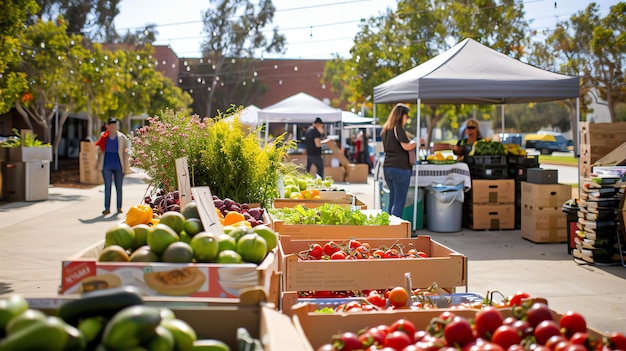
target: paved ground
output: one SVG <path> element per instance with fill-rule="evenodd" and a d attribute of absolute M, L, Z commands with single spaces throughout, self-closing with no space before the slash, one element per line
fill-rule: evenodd
<path fill-rule="evenodd" d="M 565 244 L 534 244 L 521 238 L 519 230 L 497 231 L 475 231 L 465 229 L 457 233 L 436 233 L 425 230 L 416 230 L 415 235 L 429 235 L 436 241 L 468 256 L 468 291 L 483 294 L 496 290 L 508 296 L 518 290 L 524 290 L 535 296 L 546 297 L 554 310 L 564 312 L 571 309 L 583 313 L 592 327 L 601 330 L 614 330 L 626 333 L 626 316 L 623 312 L 626 301 L 626 268 L 619 266 L 599 266 L 579 265 L 568 255 Z M 0 296 L 16 292 L 31 296 L 55 296 L 60 283 L 61 261 L 102 239 L 107 228 L 123 218 L 119 214 L 101 215 L 103 199 L 102 185 L 88 189 L 50 188 L 48 201 L 11 203 L 0 206 Z M 140 202 L 148 188 L 139 174 L 126 176 L 124 188 L 124 209 Z M 374 179 L 370 176 L 367 184 L 338 184 L 367 204 L 370 209 L 377 208 L 378 197 L 374 198 Z"/>

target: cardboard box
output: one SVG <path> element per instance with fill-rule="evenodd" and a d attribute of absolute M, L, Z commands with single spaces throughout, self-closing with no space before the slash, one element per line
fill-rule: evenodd
<path fill-rule="evenodd" d="M 334 182 L 343 182 L 345 178 L 345 168 L 342 166 L 338 167 L 324 167 L 324 177 L 330 177 L 332 178 Z"/>
<path fill-rule="evenodd" d="M 195 331 L 199 339 L 215 339 L 223 341 L 233 350 L 238 350 L 237 333 L 237 328 L 245 328 L 253 337 L 262 341 L 265 350 L 284 351 L 299 351 L 308 350 L 300 335 L 289 317 L 275 310 L 275 306 L 265 303 L 265 296 L 262 291 L 251 289 L 242 293 L 240 299 L 197 299 L 191 298 L 175 299 L 156 299 L 152 297 L 144 297 L 145 304 L 168 308 L 174 312 L 176 318 L 187 322 Z M 27 298 L 30 308 L 41 310 L 49 315 L 55 315 L 58 307 L 67 301 L 77 299 L 77 295 L 71 296 L 39 297 Z"/>
<path fill-rule="evenodd" d="M 97 158 L 97 153 L 88 151 L 84 152 L 81 151 L 79 155 L 79 167 L 80 183 L 87 184 L 95 184 L 93 185 L 103 184 L 102 173 L 98 171 L 96 166 Z"/>
<path fill-rule="evenodd" d="M 515 203 L 515 183 L 514 179 L 506 179 L 480 180 L 472 179 L 472 187 L 466 195 L 467 202 L 475 204 L 500 203 Z"/>
<path fill-rule="evenodd" d="M 626 141 L 626 122 L 600 123 L 580 122 L 579 126 L 580 134 L 580 144 L 588 144 L 592 146 L 607 146 L 615 148 L 617 147 Z"/>
<path fill-rule="evenodd" d="M 558 184 L 558 170 L 550 170 L 538 168 L 527 168 L 527 182 L 535 184 Z"/>
<path fill-rule="evenodd" d="M 560 243 L 567 242 L 567 220 L 566 216 L 562 211 L 561 207 L 555 208 L 543 208 L 538 210 L 532 209 L 528 205 L 524 205 L 521 210 L 522 215 L 521 228 L 522 237 L 536 243 Z"/>
<path fill-rule="evenodd" d="M 336 141 L 332 140 L 325 144 L 332 152 L 333 157 L 335 157 L 339 159 L 340 165 L 346 167 L 350 165 L 350 161 L 348 160 L 343 152 L 339 146 L 338 146 Z"/>
<path fill-rule="evenodd" d="M 522 206 L 527 205 L 532 209 L 540 209 L 546 207 L 556 207 L 561 208 L 564 203 L 572 197 L 572 188 L 570 185 L 562 184 L 536 184 L 525 182 L 521 182 L 521 198 L 522 196 L 521 202 Z"/>
<path fill-rule="evenodd" d="M 366 204 L 352 195 L 347 195 L 343 198 L 332 199 L 310 200 L 288 199 L 274 199 L 273 204 L 273 208 L 291 208 L 297 205 L 302 205 L 308 208 L 315 208 L 327 203 L 336 204 L 344 206 L 351 206 L 353 205 L 362 210 L 367 210 L 367 204 Z"/>
<path fill-rule="evenodd" d="M 145 296 L 158 296 L 162 297 L 183 296 L 209 298 L 237 298 L 243 289 L 262 285 L 269 301 L 278 305 L 279 293 L 278 260 L 276 259 L 277 249 L 269 253 L 264 260 L 258 265 L 250 263 L 234 264 L 196 263 L 185 264 L 156 262 L 98 262 L 97 258 L 104 248 L 104 239 L 88 248 L 62 261 L 61 273 L 62 277 L 59 294 L 63 295 L 81 293 L 85 279 L 105 275 L 111 278 L 114 286 L 119 285 L 123 286 L 130 285 L 139 287 Z M 188 293 L 183 293 L 176 291 L 170 293 L 168 290 L 154 289 L 146 282 L 146 275 L 158 272 L 166 272 L 176 270 L 191 270 L 196 270 L 201 275 L 198 281 L 197 287 L 190 288 Z"/>
<path fill-rule="evenodd" d="M 465 226 L 477 230 L 481 230 L 485 229 L 490 230 L 515 229 L 515 203 L 509 203 L 507 204 L 473 204 L 464 206 L 463 211 L 464 209 Z"/>
<path fill-rule="evenodd" d="M 307 350 L 314 351 L 323 345 L 331 342 L 334 335 L 349 331 L 355 333 L 366 328 L 381 325 L 390 325 L 400 319 L 408 319 L 413 323 L 417 330 L 426 330 L 432 319 L 437 317 L 447 309 L 419 310 L 410 310 L 404 309 L 394 310 L 340 313 L 314 313 L 317 308 L 316 304 L 301 303 L 293 308 L 293 323 L 302 340 L 308 342 Z M 453 309 L 454 314 L 469 320 L 475 320 L 477 310 L 461 309 Z M 601 339 L 607 335 L 588 326 L 587 333 L 594 338 Z M 513 316 L 511 308 L 499 309 L 504 318 Z M 553 319 L 558 321 L 562 317 L 559 313 L 552 311 Z"/>
<path fill-rule="evenodd" d="M 270 216 L 273 230 L 280 235 L 288 235 L 295 239 L 320 240 L 342 240 L 347 239 L 353 236 L 363 238 L 411 238 L 411 233 L 410 222 L 394 216 L 390 216 L 390 224 L 386 226 L 339 225 L 318 225 L 296 224 L 285 224 L 283 221 L 275 219 Z M 382 211 L 380 210 L 362 210 L 368 215 L 373 215 Z"/>
<path fill-rule="evenodd" d="M 343 260 L 299 260 L 298 253 L 308 249 L 312 243 L 323 245 L 328 241 L 294 240 L 289 236 L 281 236 L 279 242 L 280 255 L 282 259 L 283 287 L 283 297 L 286 292 L 325 290 L 339 291 L 377 289 L 383 289 L 405 285 L 405 273 L 411 273 L 412 284 L 413 288 L 427 288 L 436 282 L 439 287 L 453 291 L 456 287 L 465 286 L 467 281 L 467 257 L 439 243 L 432 240 L 430 236 L 423 235 L 410 239 L 393 238 L 385 239 L 356 237 L 363 242 L 369 243 L 373 249 L 383 246 L 390 247 L 395 243 L 407 248 L 411 245 L 417 250 L 427 254 L 429 258 L 411 259 L 404 258 L 390 259 Z M 288 302 L 283 299 L 282 304 L 283 312 L 288 313 L 294 301 Z"/>
<path fill-rule="evenodd" d="M 97 151 L 95 143 L 91 141 L 81 141 L 80 143 L 80 147 L 79 151 L 82 153 L 93 153 L 93 154 L 97 153 Z"/>
<path fill-rule="evenodd" d="M 367 183 L 369 173 L 369 169 L 367 164 L 351 164 L 346 166 L 345 181 L 349 183 Z"/>

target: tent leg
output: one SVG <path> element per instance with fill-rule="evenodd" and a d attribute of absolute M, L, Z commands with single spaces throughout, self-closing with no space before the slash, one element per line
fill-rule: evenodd
<path fill-rule="evenodd" d="M 416 230 L 417 216 L 417 207 L 419 191 L 418 182 L 419 172 L 418 168 L 420 168 L 418 164 L 414 165 L 413 166 L 411 171 L 412 173 L 414 168 L 415 172 L 415 187 L 414 202 L 413 211 L 412 232 Z M 416 137 L 419 143 L 420 138 L 421 112 L 421 98 L 417 98 L 417 118 Z"/>

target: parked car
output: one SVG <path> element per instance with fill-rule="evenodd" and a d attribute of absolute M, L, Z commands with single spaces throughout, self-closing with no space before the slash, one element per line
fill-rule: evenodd
<path fill-rule="evenodd" d="M 573 141 L 570 139 L 566 139 L 561 133 L 556 133 L 538 132 L 540 133 L 526 135 L 525 140 L 525 148 L 533 148 L 537 150 L 542 154 L 549 155 L 556 151 L 559 152 L 567 152 L 573 150 Z"/>

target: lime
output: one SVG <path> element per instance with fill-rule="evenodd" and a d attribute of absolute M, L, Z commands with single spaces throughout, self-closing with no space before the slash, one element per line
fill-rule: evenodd
<path fill-rule="evenodd" d="M 191 246 L 187 243 L 180 241 L 171 244 L 165 249 L 162 255 L 162 261 L 172 263 L 189 263 L 193 262 L 194 252 Z"/>
<path fill-rule="evenodd" d="M 224 264 L 225 263 L 242 263 L 242 257 L 236 251 L 230 250 L 224 250 L 220 252 L 219 251 L 216 262 Z"/>

